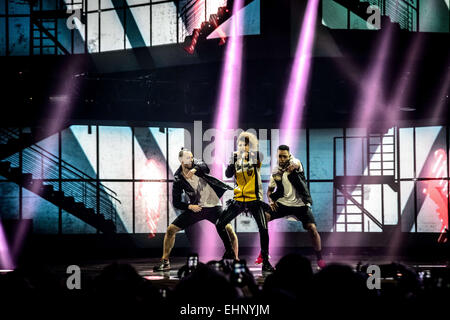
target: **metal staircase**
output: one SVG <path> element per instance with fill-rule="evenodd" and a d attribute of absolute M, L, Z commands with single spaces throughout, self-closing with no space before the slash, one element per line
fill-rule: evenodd
<path fill-rule="evenodd" d="M 399 192 L 398 180 L 396 180 L 395 161 L 395 135 L 379 134 L 371 134 L 366 136 L 334 137 L 334 195 L 333 206 L 334 230 L 338 232 L 360 231 L 358 232 L 370 231 L 370 226 L 369 221 L 371 222 L 383 231 L 392 229 L 392 225 L 384 225 L 384 215 L 381 216 L 381 220 L 377 218 L 365 208 L 365 189 L 367 185 L 388 185 L 395 192 Z M 347 158 L 350 157 L 346 146 L 349 142 L 349 140 L 361 142 L 360 152 L 358 155 L 352 154 L 362 161 L 362 171 L 360 175 L 347 175 Z M 337 146 L 343 146 L 342 159 L 338 159 Z M 337 162 L 344 164 L 338 175 Z"/>
<path fill-rule="evenodd" d="M 50 131 L 46 128 L 37 127 L 33 127 L 25 131 L 24 129 L 16 128 L 0 128 L 0 159 L 3 159 L 28 147 L 58 132 L 59 131 Z M 66 125 L 60 126 L 58 130 L 62 130 L 68 127 L 67 123 Z"/>
<path fill-rule="evenodd" d="M 31 135 L 20 135 L 20 129 L 4 129 L 0 130 L 0 158 L 5 160 L 0 161 L 0 175 L 43 198 L 104 233 L 116 233 L 117 218 L 116 205 L 121 203 L 114 191 L 101 184 L 95 179 L 44 149 L 36 145 L 32 145 L 33 140 Z"/>
<path fill-rule="evenodd" d="M 30 55 L 42 55 L 44 54 L 57 55 L 59 51 L 66 55 L 71 53 L 58 41 L 58 19 L 67 19 L 70 15 L 67 11 L 66 7 L 70 7 L 61 1 L 56 1 L 57 6 L 56 10 L 43 10 L 43 1 L 30 1 L 30 22 L 31 26 L 30 45 Z M 83 5 L 83 1 L 79 0 L 76 0 L 69 6 L 75 8 L 80 8 L 82 11 Z"/>
<path fill-rule="evenodd" d="M 387 135 L 383 136 L 379 135 L 370 135 L 368 138 L 367 148 L 370 161 L 368 163 L 368 172 L 369 176 L 395 176 L 395 168 L 394 135 Z"/>
<path fill-rule="evenodd" d="M 211 33 L 223 22 L 228 19 L 231 15 L 229 8 L 232 1 L 222 0 L 221 4 L 218 8 L 216 13 L 210 15 L 208 19 L 206 17 L 206 0 L 188 0 L 180 10 L 179 17 L 183 23 L 181 23 L 180 36 L 188 45 L 184 47 L 184 50 L 190 54 L 193 54 L 198 42 L 205 39 Z M 225 37 L 222 37 L 218 45 L 223 45 L 225 42 Z"/>

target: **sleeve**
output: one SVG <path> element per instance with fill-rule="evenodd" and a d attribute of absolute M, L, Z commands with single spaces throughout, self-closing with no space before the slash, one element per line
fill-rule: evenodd
<path fill-rule="evenodd" d="M 209 174 L 210 172 L 210 170 L 207 164 L 204 162 L 200 160 L 196 159 L 194 159 L 194 164 L 193 168 L 196 169 L 199 175 L 204 174 Z"/>
<path fill-rule="evenodd" d="M 297 169 L 297 171 L 302 172 L 303 172 L 304 168 L 303 170 L 303 166 L 300 160 L 295 158 L 293 158 L 292 161 L 294 163 L 298 165 L 299 165 L 299 169 Z"/>
<path fill-rule="evenodd" d="M 233 176 L 235 173 L 235 167 L 234 163 L 230 163 L 227 167 L 225 172 L 225 176 L 228 178 L 234 177 Z"/>
<path fill-rule="evenodd" d="M 235 172 L 235 163 L 237 160 L 237 155 L 233 152 L 230 158 L 229 163 L 225 171 L 225 176 L 228 178 L 230 178 L 234 176 Z"/>
<path fill-rule="evenodd" d="M 272 188 L 276 188 L 276 186 L 275 179 L 274 181 L 272 174 L 270 177 L 269 186 L 267 187 Z"/>
<path fill-rule="evenodd" d="M 188 208 L 189 204 L 186 203 L 181 201 L 182 191 L 182 189 L 179 182 L 175 181 L 173 184 L 172 191 L 172 201 L 173 205 L 176 209 L 183 210 L 188 210 Z"/>

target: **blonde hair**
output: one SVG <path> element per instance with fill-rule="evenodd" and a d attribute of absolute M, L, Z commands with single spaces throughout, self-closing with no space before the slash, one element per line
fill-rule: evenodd
<path fill-rule="evenodd" d="M 179 152 L 178 157 L 180 161 L 181 161 L 181 160 L 183 157 L 185 152 L 190 152 L 190 150 L 186 148 L 182 147 L 181 146 L 181 150 Z"/>
<path fill-rule="evenodd" d="M 246 142 L 248 141 L 250 151 L 257 151 L 258 149 L 258 141 L 257 136 L 252 133 L 247 131 L 243 131 L 238 137 L 237 142 L 242 141 Z"/>

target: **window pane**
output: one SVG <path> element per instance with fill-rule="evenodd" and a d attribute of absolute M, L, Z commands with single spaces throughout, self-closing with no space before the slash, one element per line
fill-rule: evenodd
<path fill-rule="evenodd" d="M 318 231 L 324 232 L 328 232 L 332 230 L 333 224 L 333 182 L 310 182 L 310 188 L 311 194 L 313 201 L 312 211 L 317 225 Z"/>
<path fill-rule="evenodd" d="M 152 6 L 152 45 L 159 45 L 172 43 L 176 43 L 176 20 L 177 22 L 176 7 L 172 1 L 168 3 L 164 3 L 158 4 Z"/>
<path fill-rule="evenodd" d="M 167 155 L 166 148 L 167 144 L 166 139 L 166 130 L 164 127 L 160 132 L 160 128 L 138 128 L 140 127 L 134 129 L 135 167 L 135 179 L 167 179 L 166 164 L 166 159 Z"/>
<path fill-rule="evenodd" d="M 323 16 L 322 23 L 326 26 L 333 29 L 347 29 L 347 9 L 339 4 L 332 0 L 323 0 L 322 3 Z"/>
<path fill-rule="evenodd" d="M 126 34 L 127 36 L 127 48 L 137 47 L 137 45 L 142 46 L 150 46 L 150 6 L 139 6 L 141 7 L 130 8 L 132 16 L 131 17 L 127 14 Z M 144 43 L 137 42 L 142 38 Z"/>
<path fill-rule="evenodd" d="M 100 158 L 100 177 L 103 179 L 132 179 L 132 144 L 131 128 L 127 127 L 117 127 L 101 126 L 99 129 L 100 136 L 99 137 L 100 144 L 99 148 Z"/>
<path fill-rule="evenodd" d="M 23 219 L 33 219 L 33 232 L 41 234 L 54 234 L 58 233 L 58 207 L 44 199 L 26 189 L 23 189 L 23 208 L 22 215 Z"/>
<path fill-rule="evenodd" d="M 136 198 L 135 199 L 135 206 L 136 210 L 135 217 L 135 233 L 165 233 L 167 228 L 167 182 L 137 182 L 135 185 Z"/>
<path fill-rule="evenodd" d="M 123 1 L 125 0 L 102 0 L 100 1 L 101 9 L 104 9 L 119 8 L 123 7 Z"/>
<path fill-rule="evenodd" d="M 29 147 L 23 150 L 23 171 L 29 173 L 33 173 L 33 178 L 44 179 L 55 179 L 59 178 L 58 135 L 55 134 L 45 139 L 40 141 L 34 146 Z"/>
<path fill-rule="evenodd" d="M 346 164 L 347 175 L 363 175 L 365 168 L 364 164 L 365 162 L 367 151 L 365 142 L 366 130 L 359 128 L 350 128 L 346 130 L 345 150 Z"/>
<path fill-rule="evenodd" d="M 447 175 L 445 168 L 446 168 L 446 152 L 445 127 L 436 126 L 434 127 L 426 127 L 416 128 L 416 172 L 418 177 L 430 178 L 443 177 Z"/>
<path fill-rule="evenodd" d="M 333 153 L 334 137 L 338 137 L 342 136 L 342 129 L 310 129 L 310 172 L 311 176 L 310 179 L 333 179 Z"/>
<path fill-rule="evenodd" d="M 415 232 L 415 211 L 414 200 L 415 202 L 414 195 L 414 181 L 405 181 L 400 183 L 401 200 L 402 224 L 402 232 Z"/>
<path fill-rule="evenodd" d="M 110 11 L 106 11 L 101 13 L 101 25 L 100 52 L 124 49 L 124 37 L 123 16 L 123 10 L 112 10 Z"/>
<path fill-rule="evenodd" d="M 99 34 L 98 13 L 90 13 L 86 16 L 88 16 L 87 21 L 87 29 L 88 27 L 87 36 L 87 44 L 88 52 L 99 52 Z"/>
<path fill-rule="evenodd" d="M 376 185 L 364 185 L 363 204 L 364 208 L 380 223 L 383 221 L 382 216 L 382 196 L 381 191 L 382 185 L 374 184 Z M 364 227 L 363 232 L 381 232 L 382 230 L 378 227 L 376 223 L 366 215 L 363 215 Z M 356 200 L 361 203 L 359 196 Z M 362 211 L 356 208 L 358 212 Z"/>
<path fill-rule="evenodd" d="M 81 171 L 86 175 L 92 178 L 96 178 L 96 161 L 97 157 L 96 140 L 96 133 L 97 127 L 92 125 L 90 134 L 88 130 L 88 126 L 75 125 L 62 131 L 61 137 L 62 141 L 62 159 Z"/>
<path fill-rule="evenodd" d="M 188 130 L 181 128 L 169 128 L 169 174 L 170 174 L 169 178 L 172 179 L 173 175 L 180 166 L 180 163 L 178 157 L 179 152 L 182 146 L 192 151 L 191 144 L 191 136 Z"/>
<path fill-rule="evenodd" d="M 11 182 L 3 181 L 3 176 L 0 182 L 0 196 L 1 194 L 0 203 L 0 219 L 18 219 L 19 215 L 19 186 L 16 184 Z"/>
<path fill-rule="evenodd" d="M 430 180 L 426 181 L 417 181 L 417 206 L 418 210 L 417 223 L 417 232 L 443 232 L 445 227 L 448 227 L 448 196 L 447 181 L 443 180 Z"/>
<path fill-rule="evenodd" d="M 88 12 L 89 11 L 99 10 L 98 9 L 98 0 L 90 0 L 92 1 L 87 1 Z"/>
<path fill-rule="evenodd" d="M 387 225 L 394 225 L 398 224 L 398 199 L 397 192 L 394 191 L 390 186 L 386 185 L 384 185 L 384 224 Z"/>
<path fill-rule="evenodd" d="M 150 0 L 126 0 L 126 1 L 129 6 L 141 4 L 148 4 L 152 1 Z M 148 5 L 147 8 L 148 10 Z"/>
<path fill-rule="evenodd" d="M 29 7 L 30 9 L 30 4 L 26 1 L 8 1 L 9 5 L 8 10 L 8 14 L 12 15 L 25 14 L 29 14 L 30 12 Z M 1 1 L 0 6 L 2 6 L 2 11 L 4 12 L 3 8 L 5 7 L 4 1 Z M 51 9 L 55 9 L 55 1 L 53 0 L 52 2 L 53 8 Z M 46 2 L 50 2 L 48 1 L 43 1 Z"/>
<path fill-rule="evenodd" d="M 6 39 L 5 35 L 6 31 L 6 19 L 4 18 L 0 18 L 0 56 L 5 56 L 6 52 Z"/>
<path fill-rule="evenodd" d="M 29 48 L 30 40 L 29 42 L 30 34 L 30 29 L 29 18 L 9 18 L 9 51 L 10 55 L 29 55 Z"/>
<path fill-rule="evenodd" d="M 413 141 L 413 134 L 414 128 L 399 128 L 399 134 L 400 152 L 399 159 L 400 163 L 399 167 L 400 173 L 400 178 L 414 178 L 414 164 Z"/>
<path fill-rule="evenodd" d="M 121 203 L 118 203 L 107 197 L 103 195 L 103 198 L 99 201 L 101 201 L 101 213 L 117 212 L 116 225 L 116 229 L 118 233 L 132 233 L 132 212 L 133 208 L 132 204 L 133 200 L 132 195 L 132 182 L 113 182 L 103 181 L 100 183 L 113 191 L 118 195 L 114 196 L 119 199 Z M 107 190 L 109 194 L 112 191 Z"/>

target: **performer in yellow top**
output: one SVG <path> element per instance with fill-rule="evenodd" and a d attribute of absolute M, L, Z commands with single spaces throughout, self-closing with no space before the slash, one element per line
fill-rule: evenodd
<path fill-rule="evenodd" d="M 260 173 L 260 169 L 262 164 L 262 154 L 258 150 L 258 141 L 255 135 L 248 132 L 242 132 L 238 138 L 238 151 L 233 154 L 226 170 L 225 175 L 229 178 L 235 176 L 236 187 L 234 189 L 234 198 L 227 202 L 228 206 L 216 222 L 216 226 L 219 232 L 223 231 L 226 225 L 242 212 L 247 211 L 251 213 L 257 223 L 260 235 L 261 253 L 263 261 L 262 266 L 262 271 L 272 271 L 274 270 L 269 261 L 269 237 L 266 216 L 263 209 L 263 193 Z"/>

